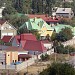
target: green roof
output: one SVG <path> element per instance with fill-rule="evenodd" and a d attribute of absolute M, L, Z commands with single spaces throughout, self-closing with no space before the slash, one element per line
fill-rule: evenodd
<path fill-rule="evenodd" d="M 63 28 L 67 27 L 73 29 L 73 27 L 69 25 L 59 24 L 58 25 L 51 27 L 55 29 L 56 33 L 59 33 Z"/>
<path fill-rule="evenodd" d="M 29 19 L 29 21 L 24 23 L 20 28 L 22 28 L 26 25 L 29 30 L 36 29 L 37 30 L 41 30 L 41 28 L 45 25 L 48 31 L 49 30 L 55 30 L 53 28 L 48 25 L 45 21 L 40 18 L 31 18 L 33 19 Z"/>

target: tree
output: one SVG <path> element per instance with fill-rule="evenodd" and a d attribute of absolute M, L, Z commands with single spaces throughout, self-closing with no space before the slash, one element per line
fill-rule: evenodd
<path fill-rule="evenodd" d="M 43 54 L 40 56 L 42 61 L 47 60 L 49 59 L 49 55 L 46 53 L 44 56 Z"/>
<path fill-rule="evenodd" d="M 72 39 L 73 35 L 72 30 L 70 28 L 66 27 L 67 28 L 62 29 L 57 36 L 57 40 L 60 41 L 64 41 Z"/>
<path fill-rule="evenodd" d="M 73 66 L 69 64 L 65 63 L 54 63 L 50 66 L 48 66 L 48 68 L 44 70 L 42 70 L 44 71 L 39 74 L 40 75 L 74 75 L 75 74 L 75 70 Z"/>
<path fill-rule="evenodd" d="M 46 36 L 46 40 L 51 41 L 51 39 L 48 33 Z"/>
<path fill-rule="evenodd" d="M 37 30 L 30 30 L 29 32 L 36 36 L 37 40 L 40 40 L 40 35 Z"/>
<path fill-rule="evenodd" d="M 13 1 L 14 3 L 13 2 L 13 6 L 19 13 L 23 13 L 26 14 L 30 13 L 31 9 L 30 4 L 31 6 L 31 0 L 17 0 Z"/>
<path fill-rule="evenodd" d="M 2 15 L 4 16 L 8 15 L 8 16 L 12 14 L 15 14 L 16 12 L 15 8 L 11 7 L 13 6 L 8 6 L 3 10 Z"/>
<path fill-rule="evenodd" d="M 57 33 L 55 32 L 53 32 L 51 38 L 52 41 L 56 40 Z"/>

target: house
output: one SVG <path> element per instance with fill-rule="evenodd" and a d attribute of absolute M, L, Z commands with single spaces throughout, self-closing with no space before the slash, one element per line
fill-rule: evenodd
<path fill-rule="evenodd" d="M 10 64 L 18 62 L 18 52 L 22 51 L 22 52 L 26 51 L 21 48 L 15 47 L 10 46 L 0 45 L 0 64 L 5 65 L 5 64 L 8 65 L 12 65 Z"/>
<path fill-rule="evenodd" d="M 0 20 L 2 17 L 2 11 L 3 11 L 5 7 L 1 7 L 0 10 Z"/>
<path fill-rule="evenodd" d="M 56 11 L 56 17 L 61 17 L 66 18 L 70 18 L 70 19 L 74 17 L 74 14 L 71 8 L 58 8 Z"/>
<path fill-rule="evenodd" d="M 52 27 L 48 25 L 43 19 L 39 18 L 35 18 L 37 17 L 30 19 L 29 20 L 29 21 L 24 23 L 19 29 L 26 28 L 29 30 L 37 30 L 41 37 L 43 37 L 43 40 L 45 38 L 48 33 L 50 37 L 51 36 L 54 30 L 55 29 L 50 28 Z"/>
<path fill-rule="evenodd" d="M 2 40 L 3 36 L 12 36 L 12 37 L 16 35 L 17 33 L 17 29 L 8 22 L 9 21 L 4 20 L 0 20 L 0 31 L 1 37 L 0 37 Z"/>
<path fill-rule="evenodd" d="M 12 42 L 12 46 L 18 47 L 19 45 L 20 47 L 20 42 L 23 40 L 31 40 L 36 41 L 37 40 L 35 36 L 36 35 L 34 35 L 30 33 L 27 33 L 23 34 L 14 36 Z"/>
<path fill-rule="evenodd" d="M 26 34 L 22 34 L 14 37 L 12 41 L 12 46 L 23 48 L 24 50 L 28 51 L 28 54 L 35 54 L 33 55 L 39 54 L 45 51 L 46 51 L 46 49 L 41 41 L 37 41 L 36 37 L 32 34 L 30 33 Z"/>
<path fill-rule="evenodd" d="M 21 46 L 24 50 L 28 51 L 29 55 L 30 54 L 36 55 L 47 51 L 47 49 L 46 49 L 41 41 L 35 41 L 31 40 L 27 40 L 25 41 L 21 41 Z"/>
<path fill-rule="evenodd" d="M 36 18 L 34 17 L 39 18 L 40 18 L 44 20 L 44 21 L 50 25 L 51 25 L 54 24 L 52 25 L 59 23 L 60 19 L 61 18 L 58 18 L 53 15 L 53 17 L 51 17 L 46 14 L 41 15 L 35 14 L 30 14 L 27 16 L 31 19 L 32 18 Z"/>

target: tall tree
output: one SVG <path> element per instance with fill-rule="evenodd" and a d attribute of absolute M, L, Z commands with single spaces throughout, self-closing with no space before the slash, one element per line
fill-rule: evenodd
<path fill-rule="evenodd" d="M 22 13 L 26 14 L 30 13 L 31 9 L 30 4 L 31 6 L 31 0 L 16 0 L 12 1 L 15 2 L 13 4 L 15 9 L 19 12 Z"/>

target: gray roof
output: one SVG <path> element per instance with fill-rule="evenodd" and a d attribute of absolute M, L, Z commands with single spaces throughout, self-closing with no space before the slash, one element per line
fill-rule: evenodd
<path fill-rule="evenodd" d="M 73 12 L 71 8 L 58 8 L 56 12 L 57 13 L 69 13 Z"/>

